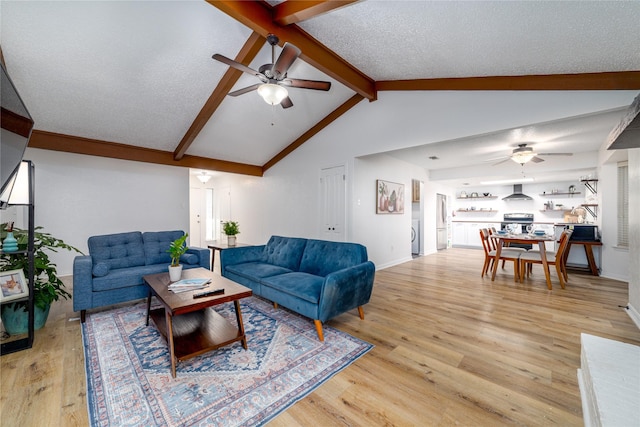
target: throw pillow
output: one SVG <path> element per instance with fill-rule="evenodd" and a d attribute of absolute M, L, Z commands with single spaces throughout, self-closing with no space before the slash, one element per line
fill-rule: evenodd
<path fill-rule="evenodd" d="M 196 254 L 191 254 L 187 253 L 180 256 L 180 262 L 184 264 L 190 265 L 194 265 L 199 264 L 199 256 Z"/>
<path fill-rule="evenodd" d="M 93 270 L 93 275 L 97 277 L 102 277 L 107 275 L 109 271 L 110 267 L 108 266 L 110 265 L 105 262 L 99 262 L 94 265 Z"/>

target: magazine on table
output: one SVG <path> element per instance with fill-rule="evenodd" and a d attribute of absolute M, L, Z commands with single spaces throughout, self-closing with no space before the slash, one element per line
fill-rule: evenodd
<path fill-rule="evenodd" d="M 168 289 L 173 291 L 175 293 L 204 288 L 211 282 L 211 279 L 204 278 L 195 278 L 193 279 L 183 279 L 173 283 L 169 284 Z"/>

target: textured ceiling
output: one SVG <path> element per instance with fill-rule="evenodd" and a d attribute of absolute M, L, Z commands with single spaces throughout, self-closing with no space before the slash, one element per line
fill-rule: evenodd
<path fill-rule="evenodd" d="M 569 73 L 638 70 L 640 57 L 640 33 L 630 29 L 637 28 L 640 17 L 640 5 L 636 2 L 493 1 L 367 1 L 354 4 L 301 23 L 300 26 L 375 80 L 421 79 L 428 78 Z"/>
<path fill-rule="evenodd" d="M 210 58 L 215 52 L 234 59 L 253 31 L 205 1 L 118 1 L 96 2 L 57 1 L 41 2 L 3 0 L 0 4 L 2 51 L 8 71 L 36 122 L 36 129 L 68 135 L 174 152 L 229 67 Z M 299 27 L 374 81 L 453 77 L 500 76 L 640 70 L 640 33 L 635 30 L 640 19 L 640 2 L 515 2 L 393 1 L 357 2 L 298 23 Z M 353 95 L 354 91 L 298 58 L 288 73 L 291 77 L 332 81 L 331 92 L 289 89 L 295 107 L 285 110 L 265 104 L 255 93 L 225 98 L 185 152 L 189 155 L 262 166 Z M 539 125 L 535 118 L 522 122 L 528 139 L 555 140 L 555 151 L 579 151 L 571 142 L 593 123 L 580 118 L 573 118 L 560 112 Z M 491 157 L 499 157 L 513 148 L 515 128 L 487 123 L 488 130 L 476 138 L 461 131 L 454 139 L 461 139 L 475 146 L 490 144 Z M 375 103 L 361 102 L 356 108 L 386 109 L 388 117 L 397 117 L 420 109 L 433 96 L 426 90 L 407 102 L 394 102 L 395 97 L 381 97 Z M 636 94 L 632 93 L 605 107 L 599 129 L 590 133 L 594 146 L 613 119 L 609 110 L 627 106 Z M 420 141 L 400 135 L 392 142 L 394 149 L 418 146 Z M 249 65 L 254 68 L 270 61 L 270 49 L 265 45 Z M 415 152 L 396 152 L 392 154 L 411 162 L 423 158 Z M 233 89 L 257 83 L 255 78 L 244 74 Z M 478 163 L 478 155 L 470 150 L 458 153 L 458 165 L 465 156 Z M 449 143 L 418 149 L 425 153 L 453 146 Z M 419 117 L 412 123 L 406 123 L 405 129 L 420 128 Z M 546 123 L 556 120 L 565 127 L 559 129 Z M 420 165 L 430 168 L 434 165 L 419 161 Z M 436 169 L 444 169 L 444 161 Z"/>

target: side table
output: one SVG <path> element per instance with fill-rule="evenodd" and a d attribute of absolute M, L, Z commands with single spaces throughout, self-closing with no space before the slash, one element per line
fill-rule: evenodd
<path fill-rule="evenodd" d="M 207 246 L 211 251 L 211 271 L 215 270 L 214 269 L 215 251 L 221 251 L 225 249 L 237 247 L 251 246 L 252 245 L 241 243 L 237 243 L 233 246 L 228 246 L 227 242 L 221 241 L 213 241 Z"/>

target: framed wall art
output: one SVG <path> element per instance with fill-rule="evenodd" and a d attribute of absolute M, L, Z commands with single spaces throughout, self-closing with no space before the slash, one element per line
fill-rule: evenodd
<path fill-rule="evenodd" d="M 26 297 L 29 295 L 29 288 L 26 281 L 25 276 L 22 270 L 13 270 L 9 271 L 4 271 L 0 272 L 0 302 L 4 303 L 5 302 Z"/>
<path fill-rule="evenodd" d="M 376 208 L 376 214 L 404 214 L 404 184 L 396 183 L 383 180 L 376 180 L 376 201 L 377 199 Z"/>

